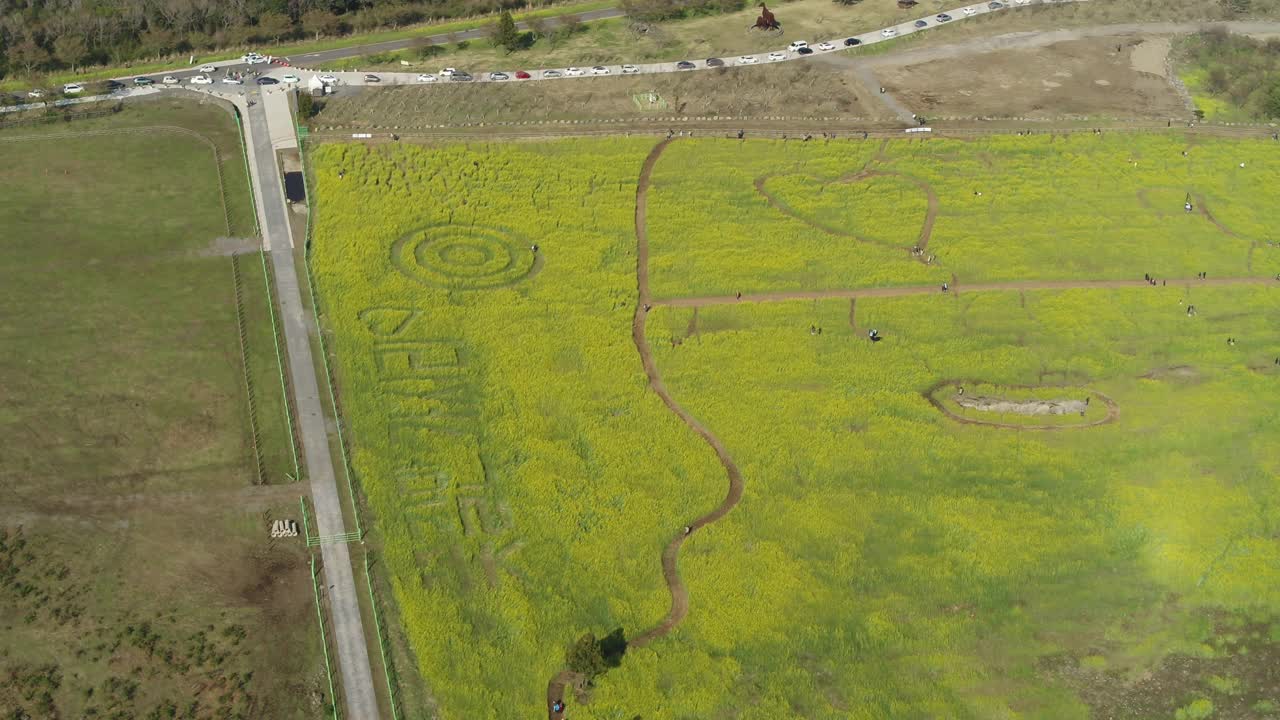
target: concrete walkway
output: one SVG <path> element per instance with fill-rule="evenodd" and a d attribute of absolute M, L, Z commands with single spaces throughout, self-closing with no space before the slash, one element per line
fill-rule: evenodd
<path fill-rule="evenodd" d="M 242 99 L 237 104 L 245 118 L 244 130 L 264 247 L 271 253 L 300 433 L 315 515 L 315 532 L 322 537 L 346 533 L 342 512 L 341 497 L 330 452 L 329 438 L 310 343 L 314 320 L 304 307 L 292 246 L 290 227 L 282 186 L 282 179 L 272 146 L 272 136 L 283 131 L 269 126 L 267 109 L 262 102 L 248 108 Z M 345 702 L 347 720 L 376 720 L 379 715 L 351 560 L 346 543 L 320 545 L 337 655 L 337 666 Z M 279 114 L 273 114 L 270 120 L 279 122 Z M 284 120 L 292 124 L 292 117 L 286 114 Z"/>

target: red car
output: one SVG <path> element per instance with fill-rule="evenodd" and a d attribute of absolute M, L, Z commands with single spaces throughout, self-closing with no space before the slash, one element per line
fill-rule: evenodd
<path fill-rule="evenodd" d="M 528 72 L 524 71 L 518 71 L 515 73 L 515 77 L 522 80 L 524 79 L 528 79 L 532 76 Z"/>

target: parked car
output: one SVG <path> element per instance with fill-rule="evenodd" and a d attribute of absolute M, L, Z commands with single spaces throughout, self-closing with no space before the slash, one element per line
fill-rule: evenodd
<path fill-rule="evenodd" d="M 286 74 L 280 77 L 282 82 L 292 84 L 300 82 L 299 76 L 292 74 Z"/>
<path fill-rule="evenodd" d="M 204 74 L 191 77 L 189 81 L 190 84 L 203 85 L 208 85 L 213 83 L 213 79 Z"/>
<path fill-rule="evenodd" d="M 926 20 L 921 19 L 916 21 L 913 23 L 914 27 L 918 29 L 920 28 L 924 28 L 928 26 L 928 24 Z"/>
<path fill-rule="evenodd" d="M 816 47 L 822 51 L 831 51 L 836 49 L 836 47 L 833 43 L 829 42 L 822 42 Z"/>
<path fill-rule="evenodd" d="M 502 81 L 509 80 L 510 76 L 508 74 L 498 71 L 500 72 L 491 72 L 489 75 L 489 79 L 495 81 Z"/>
<path fill-rule="evenodd" d="M 950 15 L 944 13 L 936 16 L 936 20 L 940 23 L 944 23 L 953 19 Z"/>
<path fill-rule="evenodd" d="M 719 58 L 708 58 L 704 63 L 709 67 L 720 67 L 724 66 L 724 61 Z"/>
<path fill-rule="evenodd" d="M 774 51 L 769 53 L 767 57 L 771 61 L 778 61 L 785 60 L 786 58 L 785 54 L 781 52 Z"/>
<path fill-rule="evenodd" d="M 32 98 L 40 98 L 44 96 L 44 91 L 40 89 L 33 89 L 27 92 L 27 97 Z"/>
<path fill-rule="evenodd" d="M 237 85 L 243 85 L 243 81 L 241 79 L 231 76 L 226 76 L 221 79 L 222 84 Z"/>
<path fill-rule="evenodd" d="M 898 35 L 896 28 L 888 28 L 881 31 L 882 37 L 889 38 L 896 37 L 897 33 Z"/>
<path fill-rule="evenodd" d="M 330 74 L 324 74 L 317 77 L 319 81 L 325 84 L 338 84 L 338 78 Z"/>
<path fill-rule="evenodd" d="M 574 67 L 568 67 L 565 72 L 567 76 L 574 77 L 581 76 L 586 73 L 580 68 Z"/>
<path fill-rule="evenodd" d="M 549 70 L 545 70 L 541 73 L 543 78 L 559 78 L 563 76 L 563 73 L 558 70 L 553 69 Z"/>
<path fill-rule="evenodd" d="M 417 76 L 417 81 L 420 82 L 431 83 L 437 81 L 437 77 L 432 74 L 424 73 Z"/>
<path fill-rule="evenodd" d="M 259 77 L 256 81 L 257 85 L 262 86 L 278 85 L 281 82 L 275 78 L 271 77 Z"/>
<path fill-rule="evenodd" d="M 639 72 L 639 70 L 637 66 L 630 64 L 625 64 L 621 66 L 621 70 L 623 74 L 635 74 Z"/>
<path fill-rule="evenodd" d="M 62 92 L 65 94 L 77 94 L 83 92 L 84 89 L 80 84 L 71 83 L 63 86 Z"/>
<path fill-rule="evenodd" d="M 205 64 L 200 67 L 199 70 L 202 73 L 213 73 L 217 71 L 217 67 L 212 64 Z"/>
<path fill-rule="evenodd" d="M 148 86 L 154 84 L 154 80 L 148 77 L 140 76 L 133 79 L 134 85 L 141 86 Z"/>
<path fill-rule="evenodd" d="M 691 70 L 696 68 L 696 65 L 692 62 L 685 60 L 683 61 L 679 61 L 676 65 L 677 70 Z"/>
<path fill-rule="evenodd" d="M 242 62 L 251 65 L 265 63 L 267 62 L 267 58 L 259 53 L 253 52 L 245 54 L 241 58 Z"/>
<path fill-rule="evenodd" d="M 1005 5 L 997 0 L 994 0 L 987 5 L 990 10 L 995 10 L 1002 9 Z"/>
<path fill-rule="evenodd" d="M 109 80 L 106 85 L 107 90 L 110 92 L 116 92 L 122 90 L 126 88 L 125 84 L 115 80 Z"/>
<path fill-rule="evenodd" d="M 861 39 L 854 37 L 846 38 L 843 43 L 845 47 L 852 47 L 857 46 L 861 44 Z"/>
<path fill-rule="evenodd" d="M 176 77 L 171 75 L 167 75 L 162 78 L 162 84 L 168 85 L 179 84 L 180 80 Z"/>
<path fill-rule="evenodd" d="M 363 80 L 367 83 L 379 83 L 381 80 L 379 76 L 372 74 L 365 74 Z"/>
<path fill-rule="evenodd" d="M 796 40 L 791 42 L 788 47 L 789 50 L 794 52 L 799 50 L 801 48 L 807 47 L 808 45 L 807 41 L 800 40 Z"/>
<path fill-rule="evenodd" d="M 965 15 L 968 16 L 974 15 L 976 11 L 975 8 L 970 6 L 971 7 L 966 7 L 962 10 Z"/>
<path fill-rule="evenodd" d="M 473 80 L 473 76 L 468 73 L 459 71 L 454 74 L 450 79 L 451 81 L 456 82 L 469 82 Z"/>
<path fill-rule="evenodd" d="M 800 55 L 810 55 L 814 53 L 813 49 L 807 46 L 799 48 L 796 52 Z"/>
<path fill-rule="evenodd" d="M 521 70 L 516 72 L 515 77 L 521 80 L 526 79 L 530 79 L 531 75 L 526 71 Z"/>
<path fill-rule="evenodd" d="M 452 76 L 458 72 L 455 68 L 448 68 L 448 67 L 441 70 L 439 74 L 441 77 L 445 77 L 447 78 Z"/>
<path fill-rule="evenodd" d="M 602 66 L 594 66 L 591 70 L 592 75 L 609 75 L 610 71 L 608 67 Z"/>
<path fill-rule="evenodd" d="M 754 64 L 757 62 L 757 58 L 749 55 L 739 56 L 735 62 L 736 64 L 741 65 Z"/>

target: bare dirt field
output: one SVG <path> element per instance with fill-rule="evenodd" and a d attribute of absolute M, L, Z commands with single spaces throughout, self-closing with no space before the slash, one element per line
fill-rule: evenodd
<path fill-rule="evenodd" d="M 1089 38 L 1062 42 L 1044 48 L 1002 50 L 972 55 L 961 63 L 948 58 L 904 66 L 880 66 L 876 71 L 885 87 L 914 112 L 922 115 L 1059 117 L 1065 115 L 1109 115 L 1168 118 L 1187 114 L 1180 99 L 1166 79 L 1150 70 L 1163 67 L 1163 55 L 1157 60 L 1141 37 L 1128 36 L 1115 38 Z"/>
<path fill-rule="evenodd" d="M 775 115 L 815 117 L 873 117 L 884 112 L 868 101 L 867 91 L 843 68 L 807 63 L 786 63 L 773 66 L 682 74 L 592 78 L 586 81 L 518 84 L 448 84 L 432 87 L 403 86 L 362 93 L 356 92 L 330 100 L 316 121 L 318 125 L 416 126 L 434 123 L 451 123 L 574 119 L 645 118 L 675 116 L 716 116 L 753 117 Z M 659 96 L 656 104 L 648 102 L 651 90 Z"/>

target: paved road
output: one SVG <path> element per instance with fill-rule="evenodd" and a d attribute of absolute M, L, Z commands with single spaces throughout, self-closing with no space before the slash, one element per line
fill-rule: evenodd
<path fill-rule="evenodd" d="M 304 308 L 293 253 L 281 175 L 275 157 L 266 110 L 261 102 L 245 111 L 245 139 L 252 147 L 252 175 L 264 245 L 271 254 L 303 449 L 315 513 L 315 531 L 320 537 L 345 533 L 340 494 L 334 470 L 310 342 L 313 320 Z M 377 720 L 379 714 L 348 546 L 338 543 L 320 545 L 337 654 L 337 661 L 348 720 Z"/>

